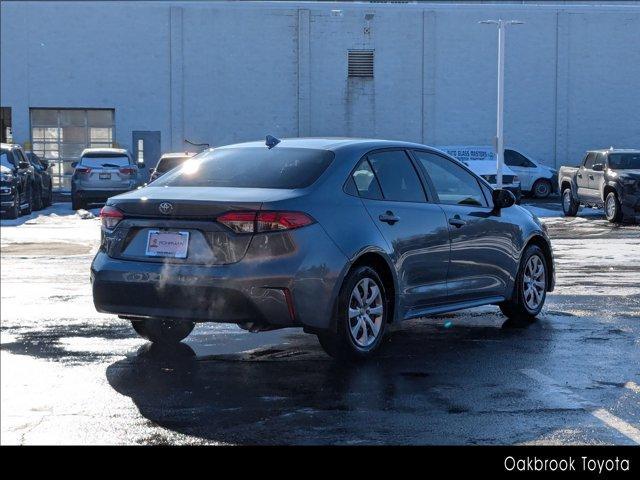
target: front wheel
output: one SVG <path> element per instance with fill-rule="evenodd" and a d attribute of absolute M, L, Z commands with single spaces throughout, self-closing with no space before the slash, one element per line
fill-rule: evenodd
<path fill-rule="evenodd" d="M 137 333 L 142 337 L 154 343 L 169 345 L 176 344 L 186 338 L 195 327 L 195 322 L 184 320 L 171 320 L 150 318 L 152 319 L 131 320 L 132 326 Z"/>
<path fill-rule="evenodd" d="M 13 205 L 7 213 L 7 218 L 10 219 L 17 219 L 20 215 L 20 203 L 19 196 L 16 192 L 16 196 L 15 194 L 14 199 Z"/>
<path fill-rule="evenodd" d="M 379 348 L 384 335 L 390 312 L 389 303 L 384 285 L 376 271 L 370 267 L 362 266 L 349 273 L 344 282 L 338 299 L 337 324 L 336 331 L 323 332 L 318 334 L 319 343 L 328 355 L 340 360 L 361 360 L 373 356 Z"/>
<path fill-rule="evenodd" d="M 525 251 L 523 255 L 515 282 L 513 295 L 509 300 L 502 302 L 499 306 L 503 314 L 511 320 L 518 322 L 523 321 L 528 322 L 532 322 L 542 309 L 546 298 L 546 294 L 548 286 L 547 277 L 547 263 L 546 258 L 542 250 L 537 245 L 531 245 Z"/>
<path fill-rule="evenodd" d="M 565 216 L 574 216 L 578 213 L 579 203 L 574 199 L 570 188 L 565 188 L 562 193 L 562 205 L 563 211 Z"/>
<path fill-rule="evenodd" d="M 31 214 L 33 210 L 34 200 L 34 189 L 31 187 L 29 187 L 29 190 L 26 195 L 27 205 L 24 209 L 23 212 L 26 216 Z"/>
<path fill-rule="evenodd" d="M 621 222 L 623 217 L 622 212 L 621 206 L 616 193 L 611 191 L 607 196 L 605 202 L 605 214 L 608 221 L 613 223 L 617 223 Z"/>

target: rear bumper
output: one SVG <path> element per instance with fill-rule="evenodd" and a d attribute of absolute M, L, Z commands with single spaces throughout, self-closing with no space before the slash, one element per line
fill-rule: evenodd
<path fill-rule="evenodd" d="M 79 189 L 75 191 L 75 195 L 80 199 L 86 201 L 101 202 L 105 202 L 109 198 L 121 194 L 126 193 L 132 189 L 119 189 L 97 190 L 83 190 Z"/>
<path fill-rule="evenodd" d="M 110 257 L 101 249 L 95 257 L 91 267 L 91 276 L 94 304 L 97 311 L 128 316 L 155 317 L 192 320 L 198 322 L 224 322 L 231 323 L 252 322 L 278 326 L 305 326 L 318 329 L 329 328 L 340 275 L 348 261 L 327 236 L 318 224 L 290 232 L 291 238 L 284 241 L 295 248 L 275 256 L 263 256 L 260 251 L 270 242 L 262 238 L 269 235 L 256 235 L 244 259 L 232 264 L 214 266 L 143 261 L 121 260 Z"/>

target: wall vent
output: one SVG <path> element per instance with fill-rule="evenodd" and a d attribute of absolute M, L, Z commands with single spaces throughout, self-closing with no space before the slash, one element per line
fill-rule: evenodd
<path fill-rule="evenodd" d="M 374 50 L 348 50 L 348 77 L 368 77 L 372 78 L 374 75 Z"/>

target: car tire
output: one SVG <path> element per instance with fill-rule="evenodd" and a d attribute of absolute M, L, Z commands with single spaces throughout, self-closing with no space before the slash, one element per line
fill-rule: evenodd
<path fill-rule="evenodd" d="M 605 203 L 605 215 L 608 221 L 614 223 L 620 223 L 623 219 L 622 209 L 617 195 L 615 192 L 611 192 L 606 196 Z"/>
<path fill-rule="evenodd" d="M 78 195 L 73 193 L 72 198 L 72 208 L 73 210 L 86 209 L 86 203 L 80 199 Z"/>
<path fill-rule="evenodd" d="M 44 207 L 44 201 L 42 195 L 42 189 L 41 187 L 39 188 L 32 188 L 33 193 L 32 197 L 33 201 L 33 210 L 38 211 L 43 209 Z"/>
<path fill-rule="evenodd" d="M 572 193 L 571 188 L 565 188 L 562 193 L 562 204 L 563 212 L 565 216 L 572 217 L 576 215 L 578 211 L 579 204 L 573 197 Z"/>
<path fill-rule="evenodd" d="M 30 215 L 33 211 L 34 194 L 34 190 L 30 185 L 29 190 L 27 196 L 28 201 L 27 206 L 23 211 L 22 209 L 22 213 L 26 215 Z"/>
<path fill-rule="evenodd" d="M 336 330 L 318 333 L 318 341 L 326 353 L 336 359 L 344 361 L 364 360 L 376 354 L 383 340 L 390 313 L 390 306 L 384 285 L 379 275 L 373 268 L 366 266 L 361 266 L 350 272 L 344 280 L 337 302 Z"/>
<path fill-rule="evenodd" d="M 535 198 L 539 198 L 541 199 L 548 198 L 552 191 L 552 185 L 550 181 L 546 179 L 538 179 L 534 184 L 532 190 L 532 196 Z"/>
<path fill-rule="evenodd" d="M 14 202 L 12 207 L 7 213 L 7 218 L 10 219 L 17 219 L 20 215 L 21 211 L 20 208 L 20 204 L 19 195 L 16 194 L 14 197 Z"/>
<path fill-rule="evenodd" d="M 171 345 L 179 343 L 191 333 L 195 326 L 195 322 L 184 320 L 173 320 L 150 318 L 152 319 L 131 320 L 132 327 L 141 337 L 158 344 Z"/>
<path fill-rule="evenodd" d="M 533 322 L 545 303 L 548 286 L 548 267 L 547 260 L 541 248 L 536 245 L 531 245 L 524 251 L 515 281 L 512 297 L 508 300 L 499 304 L 500 309 L 504 315 L 514 322 L 525 323 Z"/>
<path fill-rule="evenodd" d="M 47 198 L 46 203 L 46 207 L 50 207 L 53 203 L 53 192 L 52 185 L 50 184 Z"/>

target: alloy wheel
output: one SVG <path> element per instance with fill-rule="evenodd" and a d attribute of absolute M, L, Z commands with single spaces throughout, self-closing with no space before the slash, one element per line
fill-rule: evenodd
<path fill-rule="evenodd" d="M 613 195 L 609 195 L 606 201 L 606 215 L 608 219 L 611 219 L 615 217 L 616 213 L 616 200 L 614 196 Z"/>
<path fill-rule="evenodd" d="M 358 282 L 351 293 L 348 312 L 350 333 L 353 340 L 358 347 L 365 348 L 373 344 L 376 340 L 380 332 L 383 320 L 384 308 L 381 288 L 373 278 L 365 277 Z"/>
<path fill-rule="evenodd" d="M 523 279 L 524 285 L 523 290 L 525 303 L 528 308 L 533 311 L 539 307 L 544 298 L 546 287 L 546 279 L 544 261 L 537 255 L 532 255 L 528 260 L 526 264 Z"/>

